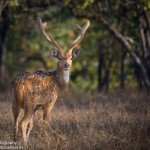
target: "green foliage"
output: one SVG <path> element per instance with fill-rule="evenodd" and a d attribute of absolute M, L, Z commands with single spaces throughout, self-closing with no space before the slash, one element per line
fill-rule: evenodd
<path fill-rule="evenodd" d="M 15 7 L 19 6 L 19 0 L 9 0 L 8 6 L 9 5 L 11 7 Z"/>

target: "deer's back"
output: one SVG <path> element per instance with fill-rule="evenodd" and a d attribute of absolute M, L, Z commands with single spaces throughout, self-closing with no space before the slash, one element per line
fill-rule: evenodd
<path fill-rule="evenodd" d="M 15 79 L 12 82 L 11 87 L 11 91 L 12 101 L 17 103 L 20 107 L 24 107 L 24 105 L 31 103 L 32 103 L 35 105 L 39 103 L 44 103 L 48 100 L 50 100 L 53 98 L 51 97 L 57 96 L 58 89 L 57 82 L 53 73 L 54 72 L 49 72 L 37 71 L 33 73 L 27 72 L 23 72 L 17 75 Z"/>

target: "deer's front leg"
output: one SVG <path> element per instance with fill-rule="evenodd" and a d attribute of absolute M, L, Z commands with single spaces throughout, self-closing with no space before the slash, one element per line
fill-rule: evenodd
<path fill-rule="evenodd" d="M 57 99 L 57 97 L 53 97 L 51 100 L 46 102 L 43 109 L 43 120 L 45 125 L 48 125 L 49 120 L 51 112 L 52 109 Z"/>

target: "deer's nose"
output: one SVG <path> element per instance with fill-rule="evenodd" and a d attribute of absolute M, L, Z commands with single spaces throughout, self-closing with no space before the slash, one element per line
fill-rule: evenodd
<path fill-rule="evenodd" d="M 70 66 L 70 64 L 66 64 L 68 63 L 64 64 L 65 69 L 66 68 L 69 68 Z"/>

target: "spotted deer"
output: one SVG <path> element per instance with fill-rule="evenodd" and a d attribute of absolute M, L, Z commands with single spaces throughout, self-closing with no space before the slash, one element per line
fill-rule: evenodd
<path fill-rule="evenodd" d="M 31 130 L 33 126 L 33 121 L 34 115 L 36 110 L 42 109 L 43 111 L 43 121 L 48 124 L 50 114 L 53 107 L 57 99 L 58 94 L 66 87 L 69 81 L 70 69 L 71 69 L 72 61 L 73 58 L 77 58 L 79 54 L 79 50 L 73 50 L 81 41 L 83 39 L 85 32 L 91 23 L 87 20 L 83 27 L 80 27 L 78 24 L 77 27 L 79 34 L 75 41 L 71 43 L 66 51 L 63 51 L 63 50 L 57 43 L 54 39 L 51 34 L 47 35 L 45 31 L 46 23 L 42 23 L 41 18 L 37 16 L 37 23 L 41 33 L 44 38 L 51 44 L 52 44 L 55 49 L 51 49 L 51 54 L 53 57 L 58 59 L 58 62 L 57 67 L 54 71 L 48 72 L 41 71 L 39 70 L 32 73 L 28 72 L 22 72 L 16 76 L 14 80 L 12 81 L 10 89 L 10 93 L 12 102 L 12 110 L 14 122 L 14 138 L 15 142 L 18 134 L 18 124 L 19 114 L 21 109 L 24 109 L 24 115 L 21 124 L 23 140 L 25 144 L 26 145 Z"/>

